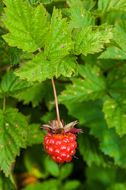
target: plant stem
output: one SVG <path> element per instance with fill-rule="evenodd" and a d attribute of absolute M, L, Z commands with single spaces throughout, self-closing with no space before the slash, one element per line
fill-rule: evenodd
<path fill-rule="evenodd" d="M 3 101 L 3 111 L 5 111 L 6 99 L 4 96 Z"/>
<path fill-rule="evenodd" d="M 58 126 L 60 126 L 60 116 L 59 112 L 58 103 L 56 91 L 54 80 L 55 79 L 52 79 L 52 83 L 54 94 L 55 99 L 56 109 L 57 116 Z"/>

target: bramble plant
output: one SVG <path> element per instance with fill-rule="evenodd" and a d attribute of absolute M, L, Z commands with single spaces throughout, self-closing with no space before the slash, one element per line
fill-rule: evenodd
<path fill-rule="evenodd" d="M 1 0 L 0 3 L 0 109 L 0 190 L 41 190 L 60 190 L 122 190 L 126 190 L 126 97 L 125 93 L 126 83 L 126 0 Z M 71 133 L 83 132 L 77 136 Z M 74 127 L 78 122 L 77 128 Z M 50 121 L 50 125 L 46 124 Z"/>

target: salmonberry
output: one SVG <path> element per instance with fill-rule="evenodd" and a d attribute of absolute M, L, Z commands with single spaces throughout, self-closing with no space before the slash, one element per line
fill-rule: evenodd
<path fill-rule="evenodd" d="M 71 133 L 61 134 L 53 134 L 49 133 L 51 134 L 47 134 L 44 139 L 45 149 L 54 161 L 61 163 L 66 162 L 64 161 L 69 162 L 72 160 L 72 156 L 76 153 L 76 150 L 75 150 L 77 146 L 76 137 L 76 135 Z"/>
<path fill-rule="evenodd" d="M 76 121 L 71 123 L 67 125 L 63 125 L 63 123 L 61 123 L 61 126 L 58 126 L 58 124 L 56 120 L 54 120 L 50 122 L 51 126 L 47 125 L 45 125 L 42 127 L 46 130 L 48 130 L 48 132 L 44 138 L 44 143 L 45 149 L 47 152 L 51 157 L 53 161 L 60 163 L 66 162 L 70 162 L 72 160 L 72 156 L 74 156 L 76 152 L 77 144 L 76 139 L 76 135 L 73 133 L 81 133 L 82 131 L 83 130 L 74 128 L 74 125 L 78 123 Z"/>

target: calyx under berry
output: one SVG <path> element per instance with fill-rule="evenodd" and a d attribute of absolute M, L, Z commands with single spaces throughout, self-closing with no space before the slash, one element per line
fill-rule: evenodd
<path fill-rule="evenodd" d="M 63 120 L 62 119 L 62 123 L 60 120 L 60 125 L 59 125 L 57 120 L 51 120 L 53 121 L 49 121 L 49 124 L 51 125 L 45 124 L 43 125 L 43 129 L 44 129 L 51 133 L 58 134 L 64 134 L 69 132 L 72 133 L 82 133 L 82 130 L 81 129 L 77 129 L 74 127 L 78 122 L 79 121 L 74 121 L 66 125 L 65 124 Z"/>

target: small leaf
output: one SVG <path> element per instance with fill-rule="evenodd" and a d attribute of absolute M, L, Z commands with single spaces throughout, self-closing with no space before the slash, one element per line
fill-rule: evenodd
<path fill-rule="evenodd" d="M 57 163 L 53 161 L 50 157 L 47 157 L 45 161 L 45 166 L 47 171 L 52 175 L 56 177 L 58 177 L 60 173 L 59 167 Z"/>
<path fill-rule="evenodd" d="M 80 181 L 76 180 L 71 180 L 67 181 L 64 185 L 64 190 L 75 190 L 79 189 L 80 185 L 81 185 Z"/>
<path fill-rule="evenodd" d="M 71 163 L 63 165 L 62 166 L 60 170 L 60 174 L 59 178 L 62 180 L 66 179 L 72 172 L 73 168 L 73 164 Z"/>

